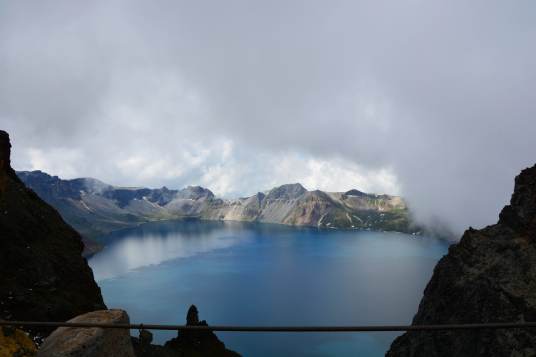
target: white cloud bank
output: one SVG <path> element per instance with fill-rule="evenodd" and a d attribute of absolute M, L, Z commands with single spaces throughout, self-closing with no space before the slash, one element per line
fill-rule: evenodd
<path fill-rule="evenodd" d="M 514 176 L 523 168 L 536 162 L 533 142 L 536 135 L 536 47 L 536 4 L 531 1 L 414 1 L 399 2 L 365 1 L 304 2 L 298 1 L 157 1 L 83 1 L 0 2 L 0 126 L 13 134 L 15 168 L 40 169 L 67 177 L 93 176 L 115 184 L 181 187 L 188 184 L 202 184 L 223 195 L 246 195 L 281 183 L 301 181 L 308 189 L 345 190 L 349 188 L 403 194 L 423 221 L 439 217 L 456 230 L 493 223 L 512 190 Z"/>

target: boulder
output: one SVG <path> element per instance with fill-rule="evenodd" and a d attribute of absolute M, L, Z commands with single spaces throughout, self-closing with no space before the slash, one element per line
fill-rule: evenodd
<path fill-rule="evenodd" d="M 60 327 L 53 332 L 44 342 L 37 354 L 38 357 L 95 357 L 102 356 L 131 357 L 135 356 L 130 336 L 130 331 L 127 329 L 105 328 L 82 328 Z M 92 312 L 77 316 L 68 322 L 114 323 L 129 323 L 129 316 L 124 310 L 114 309 L 109 310 L 101 310 Z"/>

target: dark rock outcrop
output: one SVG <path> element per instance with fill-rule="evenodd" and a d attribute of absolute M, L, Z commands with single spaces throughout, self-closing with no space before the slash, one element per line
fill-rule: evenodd
<path fill-rule="evenodd" d="M 107 328 L 83 328 L 61 327 L 53 332 L 50 336 L 46 338 L 43 344 L 38 351 L 37 357 L 96 357 L 103 356 L 126 357 L 135 357 L 130 335 L 129 329 Z M 129 324 L 129 316 L 125 311 L 117 309 L 103 310 L 90 312 L 73 318 L 68 322 L 77 323 L 96 323 Z"/>
<path fill-rule="evenodd" d="M 170 357 L 174 356 L 187 357 L 240 357 L 239 354 L 226 348 L 224 343 L 220 341 L 216 335 L 210 331 L 179 331 L 178 336 L 168 342 L 163 346 L 154 345 L 150 344 L 152 336 L 149 332 L 142 330 L 139 338 L 133 338 L 133 343 L 137 357 Z M 205 320 L 199 321 L 198 311 L 195 305 L 192 305 L 187 312 L 186 324 L 189 326 L 209 326 Z"/>
<path fill-rule="evenodd" d="M 99 288 L 93 278 L 93 274 L 86 261 L 81 255 L 83 247 L 80 236 L 72 227 L 65 223 L 57 211 L 42 200 L 21 182 L 10 165 L 10 145 L 8 133 L 0 130 L 0 318 L 8 320 L 65 321 L 77 315 L 105 307 Z M 41 330 L 45 335 L 48 330 Z"/>
<path fill-rule="evenodd" d="M 432 277 L 426 288 L 413 324 L 437 324 L 536 321 L 536 166 L 522 171 L 515 181 L 515 188 L 510 204 L 503 209 L 498 223 L 480 230 L 469 228 L 464 234 L 459 243 L 450 247 L 448 254 L 439 261 Z M 496 330 L 429 332 L 408 332 L 396 339 L 386 356 L 516 356 L 536 356 L 536 329 L 500 329 Z"/>
<path fill-rule="evenodd" d="M 166 342 L 165 347 L 172 350 L 181 351 L 183 356 L 218 356 L 233 357 L 240 356 L 236 352 L 226 349 L 224 343 L 220 341 L 214 333 L 210 331 L 179 331 L 178 336 L 170 341 Z M 198 315 L 198 311 L 195 305 L 192 305 L 189 309 L 187 315 L 187 325 L 192 326 L 209 326 L 205 320 L 200 321 Z"/>

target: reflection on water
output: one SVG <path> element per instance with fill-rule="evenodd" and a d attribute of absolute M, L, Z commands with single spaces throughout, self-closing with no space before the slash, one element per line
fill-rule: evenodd
<path fill-rule="evenodd" d="M 393 233 L 324 230 L 257 224 L 192 221 L 152 223 L 135 229 L 123 231 L 103 238 L 110 242 L 109 246 L 90 260 L 107 305 L 127 309 L 132 322 L 175 324 L 183 323 L 190 303 L 198 306 L 201 318 L 212 324 L 229 325 L 335 325 L 402 324 L 410 323 L 436 262 L 447 250 L 447 244 L 432 239 Z M 246 356 L 383 356 L 396 333 L 325 333 L 287 334 L 217 333 L 228 346 Z M 155 343 L 161 343 L 174 336 L 174 332 L 154 331 Z"/>
<path fill-rule="evenodd" d="M 218 222 L 205 222 L 189 220 L 183 221 L 170 221 L 147 224 L 136 228 L 113 233 L 101 240 L 111 242 L 103 251 L 91 258 L 90 263 L 92 267 L 96 282 L 122 275 L 138 268 L 159 264 L 172 259 L 189 257 L 215 250 L 229 247 L 247 240 L 248 235 L 233 235 L 233 225 L 224 225 Z"/>

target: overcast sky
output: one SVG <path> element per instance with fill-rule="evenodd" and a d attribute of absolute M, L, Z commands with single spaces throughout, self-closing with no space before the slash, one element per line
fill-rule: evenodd
<path fill-rule="evenodd" d="M 286 1 L 0 1 L 0 128 L 10 132 L 14 146 L 13 161 L 15 169 L 39 169 L 66 178 L 92 176 L 113 184 L 179 188 L 191 184 L 203 185 L 224 196 L 248 195 L 284 183 L 301 181 L 307 188 L 339 191 L 356 188 L 366 191 L 403 194 L 421 220 L 439 217 L 458 232 L 469 225 L 477 227 L 496 222 L 499 209 L 509 200 L 515 174 L 536 162 L 536 1 Z"/>

